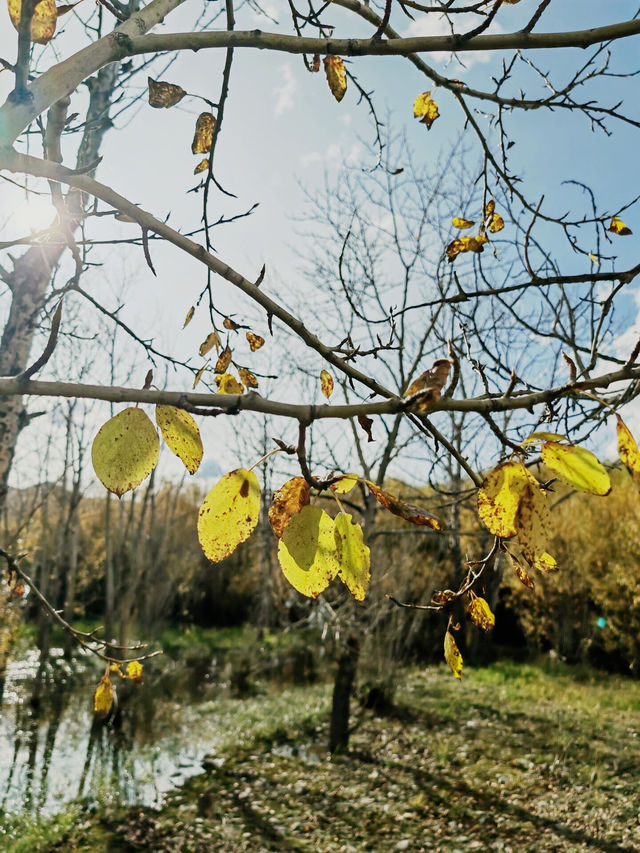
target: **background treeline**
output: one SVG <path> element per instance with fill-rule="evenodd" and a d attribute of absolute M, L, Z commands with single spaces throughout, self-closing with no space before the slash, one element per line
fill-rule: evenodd
<path fill-rule="evenodd" d="M 87 497 L 71 483 L 47 484 L 11 492 L 3 522 L 5 539 L 26 555 L 21 564 L 54 606 L 72 623 L 104 626 L 106 636 L 121 642 L 156 637 L 165 626 L 219 627 L 249 623 L 268 631 L 317 628 L 331 654 L 331 638 L 338 650 L 345 611 L 354 607 L 337 582 L 319 601 L 311 602 L 294 593 L 281 575 L 276 559 L 277 543 L 267 521 L 268 492 L 260 526 L 247 545 L 219 566 L 208 564 L 197 542 L 195 520 L 203 490 L 193 483 L 156 483 L 152 477 L 146 486 L 120 502 L 111 496 Z M 613 671 L 637 672 L 640 665 L 640 496 L 626 470 L 613 470 L 613 492 L 606 498 L 570 492 L 557 482 L 553 484 L 552 509 L 556 530 L 553 549 L 561 571 L 534 577 L 535 589 L 524 587 L 500 555 L 484 578 L 484 593 L 496 615 L 496 629 L 486 637 L 461 616 L 460 644 L 469 663 L 511 653 L 523 657 L 551 651 L 569 662 L 586 661 Z M 372 585 L 365 604 L 356 606 L 355 616 L 364 640 L 360 662 L 382 683 L 397 662 L 441 660 L 445 615 L 399 607 L 387 598 L 388 594 L 403 602 L 427 604 L 435 590 L 457 589 L 466 555 L 490 548 L 491 536 L 477 523 L 471 491 L 450 499 L 429 489 L 419 494 L 396 481 L 386 484 L 404 498 L 427 505 L 445 518 L 452 512 L 459 526 L 441 534 L 412 526 L 382 511 L 373 515 L 365 535 L 372 551 Z M 0 657 L 5 664 L 21 623 L 35 624 L 38 647 L 46 654 L 50 641 L 50 621 L 31 596 L 2 587 Z M 365 509 L 357 488 L 349 497 L 351 512 Z"/>

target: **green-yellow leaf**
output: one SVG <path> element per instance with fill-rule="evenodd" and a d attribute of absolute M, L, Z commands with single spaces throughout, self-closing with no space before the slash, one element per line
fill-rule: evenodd
<path fill-rule="evenodd" d="M 528 483 L 524 488 L 520 502 L 516 522 L 519 543 L 521 547 L 523 557 L 531 567 L 543 572 L 555 571 L 557 567 L 556 560 L 546 550 L 552 535 L 552 526 L 551 515 L 545 494 L 537 484 Z"/>
<path fill-rule="evenodd" d="M 194 474 L 198 469 L 203 456 L 203 448 L 199 429 L 194 419 L 187 411 L 171 406 L 159 404 L 156 408 L 156 422 L 166 443 L 172 452 L 181 459 L 190 474 Z"/>
<path fill-rule="evenodd" d="M 94 694 L 94 712 L 103 716 L 108 714 L 112 706 L 114 698 L 114 689 L 109 675 L 105 674 L 102 678 Z"/>
<path fill-rule="evenodd" d="M 455 640 L 451 632 L 448 629 L 445 634 L 444 645 L 444 653 L 445 659 L 455 677 L 460 679 L 463 667 L 463 659 Z"/>
<path fill-rule="evenodd" d="M 352 516 L 346 513 L 339 513 L 334 520 L 336 540 L 338 546 L 339 572 L 340 577 L 357 601 L 363 601 L 370 581 L 370 550 L 364 542 L 362 529 L 360 525 L 352 522 Z"/>
<path fill-rule="evenodd" d="M 222 375 L 218 375 L 214 377 L 215 382 L 218 387 L 218 393 L 223 394 L 243 394 L 245 389 L 243 385 L 238 382 L 232 374 L 224 373 Z"/>
<path fill-rule="evenodd" d="M 563 435 L 549 432 L 534 432 L 521 442 L 523 446 L 541 441 L 557 442 L 566 441 L 567 437 Z"/>
<path fill-rule="evenodd" d="M 207 495 L 200 508 L 198 519 L 198 538 L 204 554 L 213 563 L 219 562 L 232 554 L 238 546 L 247 540 L 257 525 L 260 511 L 260 487 L 255 473 L 244 469 L 237 469 L 223 476 Z"/>
<path fill-rule="evenodd" d="M 618 450 L 620 458 L 629 471 L 638 487 L 640 487 L 640 453 L 636 442 L 632 434 L 620 416 L 616 414 L 617 422 L 617 432 Z"/>
<path fill-rule="evenodd" d="M 117 414 L 101 427 L 94 440 L 92 447 L 92 462 L 96 474 L 105 487 L 114 494 L 121 496 L 128 491 L 137 487 L 145 478 L 149 476 L 157 464 L 159 452 L 159 442 L 156 430 L 148 416 L 140 408 L 130 407 Z"/>
<path fill-rule="evenodd" d="M 478 513 L 480 519 L 490 532 L 503 538 L 510 538 L 517 533 L 516 520 L 519 503 L 525 486 L 531 482 L 536 483 L 535 479 L 521 462 L 509 461 L 498 466 L 489 472 L 478 492 Z"/>
<path fill-rule="evenodd" d="M 323 369 L 320 374 L 320 378 L 321 388 L 322 394 L 328 399 L 330 398 L 333 392 L 334 388 L 334 381 L 332 376 L 328 371 Z"/>
<path fill-rule="evenodd" d="M 345 474 L 343 476 L 330 486 L 331 491 L 339 495 L 347 494 L 354 488 L 358 481 L 358 474 Z"/>
<path fill-rule="evenodd" d="M 278 549 L 278 559 L 283 572 L 290 584 L 302 594 L 314 599 L 325 589 L 340 570 L 335 524 L 329 515 L 318 506 L 305 506 L 300 512 L 293 516 L 285 528 Z"/>
<path fill-rule="evenodd" d="M 541 449 L 542 461 L 564 481 L 578 490 L 589 492 L 597 495 L 604 496 L 610 492 L 611 488 L 610 478 L 606 470 L 595 456 L 585 448 L 575 445 L 569 446 L 553 443 L 544 443 Z"/>

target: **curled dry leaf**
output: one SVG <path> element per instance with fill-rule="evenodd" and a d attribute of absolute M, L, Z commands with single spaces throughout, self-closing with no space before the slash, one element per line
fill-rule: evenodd
<path fill-rule="evenodd" d="M 341 57 L 333 56 L 326 56 L 323 61 L 325 70 L 326 78 L 331 92 L 337 101 L 340 102 L 347 90 L 347 79 L 345 66 Z"/>
<path fill-rule="evenodd" d="M 456 642 L 451 632 L 448 629 L 445 634 L 444 643 L 444 656 L 454 676 L 460 680 L 463 668 L 463 659 Z"/>
<path fill-rule="evenodd" d="M 358 422 L 360 426 L 366 434 L 368 443 L 376 441 L 375 440 L 372 435 L 373 420 L 366 415 L 358 415 Z"/>
<path fill-rule="evenodd" d="M 199 369 L 195 375 L 194 379 L 193 388 L 194 389 L 196 388 L 210 362 L 210 359 L 208 359 L 203 366 Z"/>
<path fill-rule="evenodd" d="M 309 485 L 303 477 L 298 476 L 287 481 L 274 495 L 268 515 L 270 524 L 276 537 L 281 538 L 285 528 L 292 517 L 296 514 L 305 506 L 309 505 L 309 495 L 310 489 Z"/>
<path fill-rule="evenodd" d="M 211 148 L 216 121 L 213 115 L 205 112 L 200 114 L 197 120 L 191 148 L 193 154 L 208 154 Z"/>
<path fill-rule="evenodd" d="M 476 236 L 470 237 L 461 237 L 454 240 L 446 247 L 446 254 L 449 262 L 453 262 L 456 257 L 462 253 L 469 252 L 482 253 L 484 246 L 488 241 L 488 238 L 480 233 Z"/>
<path fill-rule="evenodd" d="M 440 399 L 442 389 L 447 381 L 451 366 L 451 361 L 444 359 L 440 359 L 435 361 L 431 368 L 420 375 L 408 388 L 404 393 L 404 398 L 417 397 L 416 401 L 410 407 L 412 411 L 421 412 L 427 411 L 430 405 Z"/>
<path fill-rule="evenodd" d="M 259 349 L 263 346 L 265 342 L 264 338 L 250 331 L 246 332 L 246 338 L 249 344 L 251 351 L 253 352 Z"/>
<path fill-rule="evenodd" d="M 209 158 L 203 158 L 194 169 L 193 174 L 196 175 L 209 169 Z"/>
<path fill-rule="evenodd" d="M 475 222 L 474 221 L 466 219 L 462 217 L 452 217 L 452 223 L 453 227 L 460 229 L 467 229 L 474 226 Z"/>
<path fill-rule="evenodd" d="M 322 394 L 328 399 L 330 398 L 333 392 L 334 388 L 334 381 L 332 376 L 328 371 L 323 369 L 320 374 L 320 378 L 321 388 Z"/>
<path fill-rule="evenodd" d="M 163 81 L 157 81 L 148 76 L 148 97 L 149 105 L 154 108 L 169 108 L 180 102 L 187 93 L 180 86 Z"/>
<path fill-rule="evenodd" d="M 485 220 L 490 219 L 494 215 L 495 209 L 495 201 L 492 199 L 487 202 L 485 209 Z"/>
<path fill-rule="evenodd" d="M 53 37 L 55 33 L 58 15 L 58 10 L 56 6 L 55 0 L 41 0 L 35 6 L 31 21 L 31 41 L 38 44 L 47 44 Z M 21 0 L 8 0 L 8 9 L 11 21 L 17 31 L 19 27 L 22 4 Z"/>
<path fill-rule="evenodd" d="M 208 334 L 206 338 L 199 347 L 199 355 L 203 357 L 215 346 L 217 353 L 221 344 L 219 335 L 216 330 Z"/>
<path fill-rule="evenodd" d="M 609 475 L 596 456 L 585 448 L 577 445 L 565 445 L 549 442 L 542 445 L 541 454 L 543 462 L 568 484 L 579 490 L 602 496 L 608 495 L 612 488 Z"/>
<path fill-rule="evenodd" d="M 640 488 L 640 453 L 636 442 L 632 434 L 620 416 L 616 414 L 617 424 L 617 436 L 618 450 L 620 458 L 632 476 L 636 485 Z"/>
<path fill-rule="evenodd" d="M 365 481 L 367 486 L 378 502 L 393 514 L 402 518 L 414 524 L 422 526 L 427 526 L 435 530 L 441 530 L 441 524 L 440 520 L 420 507 L 405 502 L 382 489 L 374 483 L 370 481 Z"/>
<path fill-rule="evenodd" d="M 509 562 L 522 584 L 531 589 L 535 588 L 534 582 L 525 569 L 516 557 L 507 550 L 506 554 Z"/>
<path fill-rule="evenodd" d="M 488 230 L 492 233 L 496 233 L 504 229 L 504 221 L 502 217 L 494 213 L 490 221 L 488 226 Z"/>
<path fill-rule="evenodd" d="M 244 386 L 239 383 L 232 374 L 224 373 L 224 374 L 215 376 L 215 382 L 218 387 L 218 393 L 223 394 L 244 394 Z"/>
<path fill-rule="evenodd" d="M 188 311 L 185 317 L 184 323 L 182 328 L 184 329 L 191 321 L 194 315 L 195 311 L 195 306 L 191 306 Z"/>
<path fill-rule="evenodd" d="M 199 468 L 203 455 L 203 447 L 199 429 L 196 422 L 190 414 L 182 409 L 166 405 L 157 405 L 155 415 L 157 424 L 168 447 L 183 463 L 192 476 Z"/>
<path fill-rule="evenodd" d="M 232 358 L 232 352 L 227 345 L 223 351 L 220 354 L 217 360 L 213 371 L 217 374 L 224 374 L 229 366 L 231 362 Z"/>
<path fill-rule="evenodd" d="M 156 430 L 148 416 L 139 408 L 131 407 L 122 411 L 106 422 L 97 433 L 92 446 L 92 461 L 95 473 L 106 488 L 120 497 L 126 492 L 135 488 L 150 475 L 157 463 L 159 454 L 159 442 Z"/>
<path fill-rule="evenodd" d="M 254 374 L 246 368 L 238 368 L 238 373 L 241 381 L 245 386 L 247 388 L 258 388 L 258 380 Z"/>
<path fill-rule="evenodd" d="M 223 327 L 231 331 L 237 331 L 241 326 L 229 317 L 225 317 L 223 323 Z"/>
<path fill-rule="evenodd" d="M 278 545 L 278 559 L 283 573 L 291 585 L 302 594 L 311 598 L 316 598 L 339 572 L 340 566 L 334 520 L 318 506 L 304 506 L 302 510 L 293 516 L 285 528 Z"/>
<path fill-rule="evenodd" d="M 427 91 L 419 95 L 414 102 L 413 107 L 413 114 L 415 118 L 420 118 L 421 123 L 424 123 L 429 131 L 434 122 L 439 116 L 438 105 L 431 97 L 431 92 Z"/>
<path fill-rule="evenodd" d="M 622 236 L 630 235 L 633 233 L 619 217 L 613 216 L 607 230 L 612 233 Z"/>
<path fill-rule="evenodd" d="M 237 469 L 223 476 L 207 495 L 200 508 L 197 525 L 199 542 L 205 555 L 211 562 L 216 563 L 231 555 L 237 547 L 248 539 L 257 525 L 260 512 L 260 489 L 256 474 L 245 469 Z"/>

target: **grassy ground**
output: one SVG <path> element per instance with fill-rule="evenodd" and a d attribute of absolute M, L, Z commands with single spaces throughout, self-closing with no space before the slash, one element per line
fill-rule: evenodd
<path fill-rule="evenodd" d="M 5 838 L 8 853 L 151 851 L 155 853 L 265 851 L 537 851 L 640 851 L 640 683 L 558 665 L 541 667 L 504 662 L 485 669 L 467 670 L 461 684 L 444 669 L 409 670 L 401 674 L 395 708 L 383 718 L 368 711 L 356 713 L 351 752 L 329 760 L 324 751 L 330 692 L 328 685 L 274 691 L 247 699 L 228 700 L 228 707 L 215 710 L 235 721 L 238 734 L 235 744 L 225 744 L 206 771 L 169 796 L 162 810 L 111 807 L 91 816 L 78 809 L 45 826 L 22 827 L 18 841 L 14 829 Z"/>

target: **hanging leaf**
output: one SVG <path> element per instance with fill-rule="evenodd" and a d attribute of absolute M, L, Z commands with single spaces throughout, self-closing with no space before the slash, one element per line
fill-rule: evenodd
<path fill-rule="evenodd" d="M 150 475 L 157 463 L 159 452 L 159 442 L 157 432 L 148 416 L 139 408 L 130 407 L 122 411 L 106 422 L 100 429 L 92 444 L 92 461 L 95 473 L 106 488 L 111 492 L 119 496 L 135 488 Z"/>
<path fill-rule="evenodd" d="M 126 671 L 123 677 L 135 683 L 141 683 L 143 679 L 143 665 L 138 661 L 130 661 L 127 666 Z"/>
<path fill-rule="evenodd" d="M 346 513 L 339 513 L 334 520 L 336 540 L 338 548 L 339 576 L 357 601 L 363 601 L 370 581 L 370 550 L 364 542 L 362 529 L 360 525 L 353 523 L 352 516 Z"/>
<path fill-rule="evenodd" d="M 227 345 L 224 350 L 220 353 L 213 371 L 217 374 L 222 374 L 226 372 L 231 362 L 232 358 L 232 352 Z"/>
<path fill-rule="evenodd" d="M 566 436 L 559 434 L 547 432 L 534 432 L 520 443 L 523 446 L 541 441 L 558 442 L 568 440 Z"/>
<path fill-rule="evenodd" d="M 358 481 L 358 475 L 354 474 L 346 474 L 330 486 L 330 489 L 335 493 L 339 495 L 347 494 L 354 488 Z"/>
<path fill-rule="evenodd" d="M 94 694 L 94 713 L 105 716 L 110 712 L 114 699 L 114 689 L 109 675 L 105 674 L 102 678 Z"/>
<path fill-rule="evenodd" d="M 640 489 L 640 453 L 636 442 L 632 434 L 620 416 L 616 414 L 617 422 L 617 432 L 618 450 L 620 458 L 632 476 L 636 484 Z"/>
<path fill-rule="evenodd" d="M 343 61 L 339 56 L 326 56 L 323 61 L 325 70 L 326 78 L 331 92 L 337 101 L 340 102 L 346 93 L 347 85 L 347 79 L 345 66 Z"/>
<path fill-rule="evenodd" d="M 431 97 L 431 92 L 427 91 L 418 96 L 414 102 L 413 109 L 413 114 L 415 118 L 420 118 L 421 123 L 424 123 L 429 131 L 434 122 L 439 116 L 438 105 Z"/>
<path fill-rule="evenodd" d="M 199 542 L 206 557 L 213 563 L 219 562 L 232 554 L 238 546 L 247 540 L 257 525 L 260 512 L 260 487 L 255 473 L 244 469 L 237 469 L 225 475 L 209 492 L 200 507 L 197 526 Z"/>
<path fill-rule="evenodd" d="M 281 538 L 284 531 L 291 518 L 305 506 L 309 505 L 309 497 L 310 487 L 304 478 L 297 476 L 286 482 L 274 495 L 268 515 L 270 524 L 276 537 Z"/>
<path fill-rule="evenodd" d="M 523 464 L 517 461 L 509 461 L 499 465 L 489 472 L 478 491 L 477 501 L 479 518 L 491 533 L 502 538 L 510 538 L 517 534 L 516 521 L 518 507 L 525 487 L 529 484 L 537 484 L 537 482 Z"/>
<path fill-rule="evenodd" d="M 166 405 L 157 405 L 155 415 L 157 424 L 167 445 L 174 454 L 179 457 L 191 475 L 195 474 L 199 467 L 203 456 L 203 447 L 199 429 L 196 422 L 190 414 L 182 409 Z"/>
<path fill-rule="evenodd" d="M 209 158 L 203 158 L 197 165 L 193 170 L 193 174 L 196 175 L 200 173 L 208 170 L 209 166 Z"/>
<path fill-rule="evenodd" d="M 494 215 L 495 209 L 495 201 L 492 199 L 487 202 L 485 209 L 485 221 L 489 219 Z"/>
<path fill-rule="evenodd" d="M 193 154 L 208 154 L 211 148 L 216 121 L 212 114 L 206 112 L 199 115 L 196 124 L 194 136 L 191 147 Z"/>
<path fill-rule="evenodd" d="M 494 213 L 490 221 L 488 226 L 488 230 L 493 233 L 496 233 L 500 231 L 504 228 L 504 221 L 502 217 Z"/>
<path fill-rule="evenodd" d="M 46 44 L 53 38 L 56 28 L 58 14 L 58 10 L 56 7 L 55 0 L 41 0 L 35 7 L 31 21 L 31 32 L 30 37 L 32 42 L 39 44 Z M 8 0 L 8 9 L 11 21 L 16 30 L 19 30 L 19 26 L 22 6 L 21 0 Z"/>
<path fill-rule="evenodd" d="M 479 235 L 471 237 L 462 237 L 454 239 L 447 247 L 445 252 L 450 263 L 461 253 L 470 252 L 481 253 L 485 244 L 488 242 L 488 238 L 480 233 Z"/>
<path fill-rule="evenodd" d="M 469 601 L 466 609 L 473 624 L 477 627 L 487 632 L 493 629 L 495 625 L 495 617 L 489 606 L 488 602 L 483 598 L 476 595 L 472 591 L 469 594 Z"/>
<path fill-rule="evenodd" d="M 615 215 L 611 220 L 610 224 L 607 230 L 615 234 L 622 236 L 630 235 L 633 233 L 630 228 L 628 228 L 624 222 Z"/>
<path fill-rule="evenodd" d="M 216 352 L 218 352 L 221 344 L 217 331 L 212 331 L 206 338 L 199 347 L 199 355 L 203 357 L 215 346 L 216 348 Z"/>
<path fill-rule="evenodd" d="M 225 317 L 223 323 L 224 328 L 232 331 L 236 331 L 242 327 L 229 317 Z"/>
<path fill-rule="evenodd" d="M 431 515 L 425 510 L 420 507 L 405 502 L 382 489 L 371 481 L 365 481 L 367 486 L 378 502 L 393 514 L 398 516 L 414 524 L 422 526 L 427 526 L 435 530 L 441 530 L 441 523 L 439 519 Z"/>
<path fill-rule="evenodd" d="M 460 680 L 463 668 L 463 659 L 456 642 L 451 632 L 448 629 L 445 634 L 444 643 L 444 656 L 454 676 Z"/>
<path fill-rule="evenodd" d="M 373 420 L 366 415 L 358 415 L 358 422 L 360 426 L 366 434 L 368 443 L 376 441 L 375 440 L 372 435 Z"/>
<path fill-rule="evenodd" d="M 243 385 L 238 382 L 233 375 L 226 373 L 214 377 L 216 385 L 218 386 L 218 393 L 223 394 L 243 394 L 245 389 Z"/>
<path fill-rule="evenodd" d="M 251 351 L 253 352 L 259 349 L 264 345 L 265 341 L 262 337 L 250 331 L 246 333 L 246 337 L 250 347 Z"/>
<path fill-rule="evenodd" d="M 148 98 L 150 106 L 156 108 L 169 108 L 180 102 L 187 93 L 180 86 L 163 81 L 156 81 L 148 76 Z"/>
<path fill-rule="evenodd" d="M 452 217 L 452 223 L 453 227 L 460 229 L 467 229 L 474 226 L 475 222 L 461 217 Z"/>
<path fill-rule="evenodd" d="M 194 378 L 193 389 L 195 389 L 202 377 L 202 376 L 210 362 L 209 358 L 202 367 L 196 373 Z"/>
<path fill-rule="evenodd" d="M 565 445 L 553 443 L 544 443 L 541 449 L 541 454 L 543 462 L 568 484 L 579 490 L 603 496 L 607 495 L 611 490 L 611 484 L 609 476 L 606 470 L 595 456 L 585 448 L 575 445 Z"/>
<path fill-rule="evenodd" d="M 186 315 L 183 325 L 183 329 L 190 323 L 194 315 L 195 311 L 195 306 L 191 306 Z"/>
<path fill-rule="evenodd" d="M 321 388 L 322 394 L 328 399 L 330 398 L 333 392 L 334 388 L 334 382 L 333 378 L 329 372 L 323 369 L 320 374 L 320 378 Z"/>
<path fill-rule="evenodd" d="M 278 546 L 278 559 L 284 575 L 293 587 L 307 597 L 315 598 L 325 589 L 340 570 L 334 522 L 328 514 L 318 506 L 304 506 L 300 512 L 293 516 L 285 528 Z"/>
<path fill-rule="evenodd" d="M 556 560 L 546 550 L 552 535 L 552 526 L 551 517 L 545 494 L 537 484 L 528 483 L 523 490 L 518 510 L 516 521 L 518 532 L 518 540 L 521 547 L 523 557 L 531 567 L 543 572 L 555 571 L 557 567 Z"/>
<path fill-rule="evenodd" d="M 531 589 L 535 589 L 535 584 L 527 572 L 519 561 L 514 555 L 507 551 L 506 553 L 508 560 L 522 584 Z"/>
<path fill-rule="evenodd" d="M 428 410 L 431 404 L 438 401 L 441 395 L 441 391 L 447 381 L 451 365 L 450 360 L 440 359 L 435 361 L 430 369 L 424 372 L 413 382 L 409 386 L 402 396 L 406 398 L 417 397 L 416 401 L 410 407 L 411 411 L 422 413 Z"/>
<path fill-rule="evenodd" d="M 254 374 L 246 368 L 238 368 L 238 373 L 241 381 L 245 386 L 247 388 L 258 388 L 258 380 Z"/>

